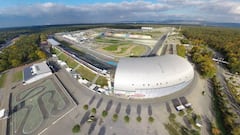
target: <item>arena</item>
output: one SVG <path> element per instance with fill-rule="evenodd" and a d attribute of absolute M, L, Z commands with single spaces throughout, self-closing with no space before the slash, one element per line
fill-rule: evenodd
<path fill-rule="evenodd" d="M 194 71 L 192 65 L 185 59 L 176 55 L 163 55 L 165 56 L 150 57 L 146 57 L 126 58 L 120 59 L 116 70 L 114 82 L 114 94 L 124 96 L 131 98 L 152 98 L 165 96 L 174 93 L 183 89 L 191 83 L 194 77 Z"/>

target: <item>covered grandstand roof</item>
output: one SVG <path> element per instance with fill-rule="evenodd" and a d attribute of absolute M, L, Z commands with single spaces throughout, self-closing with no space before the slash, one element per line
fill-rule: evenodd
<path fill-rule="evenodd" d="M 53 39 L 47 39 L 47 42 L 52 45 L 55 46 L 60 45 L 60 43 Z"/>
<path fill-rule="evenodd" d="M 194 75 L 194 73 L 192 65 L 185 59 L 176 55 L 163 55 L 165 56 L 153 57 L 130 58 L 126 58 L 120 59 L 120 60 L 118 64 L 115 76 L 114 85 L 114 89 L 117 90 L 129 91 L 134 90 L 141 90 L 161 88 L 172 86 L 182 83 L 183 83 L 192 79 Z"/>

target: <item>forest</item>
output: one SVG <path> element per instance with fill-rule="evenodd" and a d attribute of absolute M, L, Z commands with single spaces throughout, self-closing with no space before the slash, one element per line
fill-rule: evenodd
<path fill-rule="evenodd" d="M 40 35 L 38 34 L 32 34 L 30 35 L 26 35 L 22 36 L 12 45 L 3 49 L 0 54 L 0 72 L 1 72 L 10 68 L 16 67 L 26 63 L 29 63 L 36 60 L 41 59 L 46 59 L 47 56 L 44 51 L 41 50 L 39 46 L 40 40 L 41 42 Z"/>
<path fill-rule="evenodd" d="M 196 27 L 192 26 L 186 26 L 182 28 L 182 33 L 192 44 L 197 45 L 205 45 L 219 52 L 224 55 L 224 56 L 229 63 L 228 67 L 231 73 L 240 73 L 240 29 L 213 27 L 208 27 L 200 26 Z"/>
<path fill-rule="evenodd" d="M 207 47 L 199 46 L 194 46 L 191 50 L 190 52 L 192 61 L 195 63 L 196 63 L 198 71 L 200 71 L 201 75 L 206 78 L 211 78 L 215 76 L 216 72 L 216 67 L 214 63 L 211 58 L 212 58 L 212 53 L 205 48 Z"/>

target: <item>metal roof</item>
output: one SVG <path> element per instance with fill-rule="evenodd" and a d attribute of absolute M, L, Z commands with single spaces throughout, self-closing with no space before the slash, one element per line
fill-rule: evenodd
<path fill-rule="evenodd" d="M 119 61 L 116 72 L 114 82 L 114 89 L 117 90 L 124 90 L 129 91 L 152 89 L 168 87 L 175 85 L 192 80 L 194 75 L 194 71 L 192 65 L 185 59 L 176 55 L 163 55 L 165 56 L 152 57 L 124 58 Z"/>
<path fill-rule="evenodd" d="M 44 73 L 48 73 L 52 71 L 51 70 L 46 63 L 46 61 L 42 61 L 44 62 L 34 64 L 31 66 L 24 68 L 23 72 L 24 74 L 24 81 L 26 81 L 38 75 L 40 75 Z"/>
<path fill-rule="evenodd" d="M 52 45 L 55 46 L 60 45 L 60 43 L 53 39 L 47 39 L 47 42 Z"/>

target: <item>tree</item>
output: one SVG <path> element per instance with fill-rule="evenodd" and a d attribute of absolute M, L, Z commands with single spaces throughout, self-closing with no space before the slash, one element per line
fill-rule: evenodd
<path fill-rule="evenodd" d="M 129 123 L 130 119 L 128 115 L 127 115 L 125 116 L 124 117 L 124 121 L 127 123 Z"/>
<path fill-rule="evenodd" d="M 141 122 L 142 118 L 139 116 L 136 118 L 137 122 Z"/>
<path fill-rule="evenodd" d="M 80 125 L 78 124 L 76 125 L 74 125 L 73 129 L 72 127 L 72 132 L 75 133 L 79 133 L 80 131 Z"/>
<path fill-rule="evenodd" d="M 83 107 L 84 110 L 88 110 L 88 105 L 86 103 Z"/>
<path fill-rule="evenodd" d="M 151 115 L 148 119 L 149 123 L 153 123 L 154 121 L 154 119 Z"/>
<path fill-rule="evenodd" d="M 105 110 L 102 111 L 102 116 L 105 117 L 108 115 L 108 112 Z"/>
<path fill-rule="evenodd" d="M 38 51 L 36 52 L 39 58 L 42 59 L 46 59 L 47 57 L 46 53 L 40 50 L 36 50 Z"/>
<path fill-rule="evenodd" d="M 114 122 L 117 121 L 118 117 L 118 114 L 115 113 L 112 118 L 112 119 Z"/>
<path fill-rule="evenodd" d="M 91 112 L 94 114 L 96 114 L 96 108 L 92 108 Z"/>

